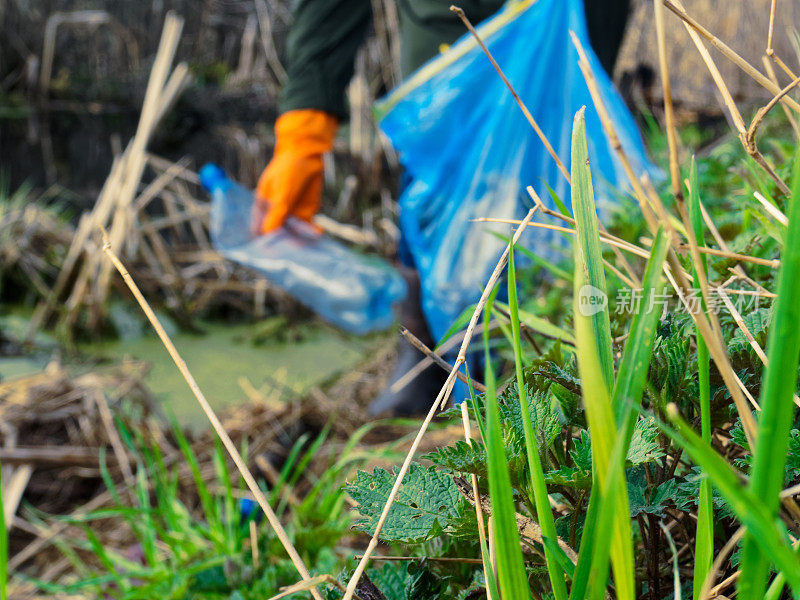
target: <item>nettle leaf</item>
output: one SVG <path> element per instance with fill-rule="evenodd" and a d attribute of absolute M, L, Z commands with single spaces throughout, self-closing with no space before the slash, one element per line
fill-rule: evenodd
<path fill-rule="evenodd" d="M 747 328 L 759 344 L 763 347 L 766 341 L 766 333 L 769 327 L 772 313 L 771 307 L 761 307 L 741 318 Z M 748 352 L 752 349 L 749 342 L 740 328 L 737 326 L 728 345 L 728 351 L 732 355 L 744 352 Z"/>
<path fill-rule="evenodd" d="M 659 430 L 653 417 L 647 417 L 636 422 L 633 434 L 627 456 L 627 461 L 629 465 L 634 466 L 654 461 L 663 456 L 664 453 L 658 441 Z"/>
<path fill-rule="evenodd" d="M 662 517 L 668 505 L 674 504 L 674 496 L 679 483 L 674 479 L 669 479 L 653 489 L 648 494 L 648 485 L 645 475 L 644 468 L 632 468 L 627 471 L 629 505 L 631 518 L 643 513 L 650 514 Z"/>
<path fill-rule="evenodd" d="M 459 492 L 450 474 L 437 470 L 433 467 L 426 468 L 416 463 L 412 463 L 381 531 L 380 538 L 386 541 L 395 541 L 407 543 L 416 543 L 426 541 L 445 533 L 453 534 L 458 530 L 464 530 L 458 524 L 467 517 L 467 504 Z M 372 473 L 359 471 L 353 483 L 346 485 L 344 489 L 358 504 L 357 510 L 363 517 L 354 526 L 372 534 L 396 478 L 396 470 L 392 472 L 377 467 Z"/>
<path fill-rule="evenodd" d="M 657 339 L 653 355 L 653 367 L 656 375 L 655 379 L 656 389 L 665 389 L 666 397 L 672 399 L 677 397 L 687 370 L 688 362 L 689 338 L 675 335 L 670 337 Z"/>
<path fill-rule="evenodd" d="M 546 392 L 533 389 L 527 385 L 523 387 L 527 397 L 531 421 L 540 453 L 544 452 L 550 447 L 561 432 L 561 424 L 551 396 Z M 501 423 L 504 433 L 508 432 L 513 435 L 503 435 L 510 440 L 519 441 L 521 451 L 525 452 L 525 435 L 518 389 L 516 385 L 511 385 L 501 397 L 500 409 Z"/>
<path fill-rule="evenodd" d="M 570 454 L 577 467 L 582 469 L 585 471 L 591 471 L 592 466 L 591 443 L 588 431 L 582 430 L 580 433 L 580 439 L 575 441 L 573 447 L 570 451 Z"/>
<path fill-rule="evenodd" d="M 700 482 L 704 475 L 699 467 L 693 467 L 691 471 L 683 477 L 683 480 L 679 482 L 674 492 L 673 499 L 678 509 L 684 511 L 693 511 L 697 509 L 700 490 Z M 715 518 L 731 518 L 735 515 L 725 500 L 714 487 L 712 491 L 712 502 Z"/>
<path fill-rule="evenodd" d="M 377 588 L 383 593 L 387 600 L 406 600 L 405 592 L 406 582 L 408 578 L 407 565 L 400 562 L 395 562 L 389 561 L 384 563 L 380 569 L 374 568 L 368 571 L 368 575 Z"/>
<path fill-rule="evenodd" d="M 800 477 L 800 430 L 796 429 L 791 429 L 790 434 L 784 483 L 787 486 Z M 740 420 L 737 420 L 729 432 L 731 436 L 731 441 L 742 448 L 746 452 L 742 457 L 734 459 L 734 463 L 745 472 L 749 471 L 752 460 L 752 454 L 748 443 Z"/>
<path fill-rule="evenodd" d="M 580 489 L 590 489 L 592 484 L 592 478 L 591 471 L 576 467 L 562 466 L 558 469 L 549 471 L 544 474 L 545 483 L 549 485 L 560 485 Z"/>
<path fill-rule="evenodd" d="M 464 440 L 459 440 L 452 446 L 447 446 L 438 448 L 432 452 L 425 455 L 421 458 L 431 461 L 438 466 L 447 468 L 456 472 L 474 474 L 486 477 L 486 450 L 481 440 L 473 440 L 471 445 Z"/>
<path fill-rule="evenodd" d="M 427 561 L 422 560 L 418 562 L 412 562 L 408 564 L 407 571 L 408 575 L 405 584 L 405 596 L 406 600 L 428 600 L 432 598 L 440 598 L 447 587 L 447 583 L 445 579 L 432 572 L 428 567 Z"/>

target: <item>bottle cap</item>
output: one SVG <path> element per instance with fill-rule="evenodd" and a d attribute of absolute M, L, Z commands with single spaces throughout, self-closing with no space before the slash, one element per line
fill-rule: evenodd
<path fill-rule="evenodd" d="M 203 166 L 199 172 L 200 183 L 206 191 L 211 192 L 215 189 L 226 187 L 229 181 L 227 176 L 221 167 L 212 163 L 208 163 Z"/>

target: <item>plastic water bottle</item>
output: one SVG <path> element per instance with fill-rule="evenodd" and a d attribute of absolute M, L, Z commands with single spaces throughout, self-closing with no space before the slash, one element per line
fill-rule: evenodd
<path fill-rule="evenodd" d="M 271 283 L 285 291 L 327 321 L 349 332 L 361 334 L 388 328 L 395 322 L 392 306 L 406 296 L 406 283 L 396 270 L 381 258 L 366 256 L 326 236 L 304 221 L 290 217 L 282 227 L 273 232 L 253 238 L 251 234 L 251 211 L 254 193 L 229 179 L 221 168 L 213 164 L 207 164 L 200 171 L 201 184 L 211 195 L 210 230 L 212 243 L 223 256 L 259 272 Z"/>

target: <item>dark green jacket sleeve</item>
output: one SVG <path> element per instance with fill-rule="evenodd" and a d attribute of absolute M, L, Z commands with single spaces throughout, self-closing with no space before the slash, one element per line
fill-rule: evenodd
<path fill-rule="evenodd" d="M 345 97 L 345 90 L 353 74 L 356 54 L 364 39 L 372 18 L 370 0 L 300 0 L 293 12 L 294 20 L 290 29 L 287 42 L 287 68 L 288 80 L 282 91 L 279 106 L 281 112 L 307 108 L 325 111 L 344 119 L 348 113 Z"/>

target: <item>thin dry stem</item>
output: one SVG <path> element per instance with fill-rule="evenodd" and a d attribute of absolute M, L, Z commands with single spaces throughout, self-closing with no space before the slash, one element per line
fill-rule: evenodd
<path fill-rule="evenodd" d="M 483 512 L 481 503 L 476 501 L 475 506 L 477 524 L 481 551 L 482 556 L 481 563 L 484 569 L 484 581 L 487 582 L 486 588 L 487 600 L 500 600 L 492 598 L 490 590 L 493 589 L 488 585 L 489 579 L 489 574 L 486 565 L 491 563 L 491 557 L 483 554 L 484 548 L 488 554 L 488 546 L 486 538 L 486 531 Z M 463 401 L 460 406 L 465 439 L 467 444 L 472 447 L 472 435 L 468 412 L 467 403 Z M 470 478 L 473 493 L 476 499 L 480 497 L 477 476 L 471 473 Z"/>
<path fill-rule="evenodd" d="M 770 80 L 738 54 L 706 29 L 690 16 L 685 11 L 670 0 L 663 0 L 663 5 L 665 6 L 680 18 L 687 23 L 705 39 L 749 76 L 773 94 L 777 94 L 781 91 L 779 85 Z M 792 98 L 787 96 L 780 101 L 785 104 L 800 114 L 800 105 Z"/>
<path fill-rule="evenodd" d="M 677 137 L 666 53 L 666 40 L 664 31 L 663 4 L 675 5 L 668 0 L 653 0 L 658 43 L 659 65 L 661 73 L 670 164 L 670 178 L 672 190 L 691 250 L 692 259 L 695 265 L 701 292 L 707 306 L 711 305 L 707 279 L 684 200 L 677 154 Z M 730 363 L 722 336 L 718 319 L 713 312 L 706 312 L 691 302 L 688 307 L 707 346 L 730 392 L 741 418 L 744 430 L 750 444 L 754 444 L 757 433 L 755 420 L 749 410 L 739 381 Z M 673 246 L 668 254 L 668 261 L 672 267 L 676 282 L 686 296 L 690 289 L 689 282 L 682 270 L 676 253 L 678 249 L 677 236 L 669 219 L 662 216 L 662 222 L 671 232 L 670 239 Z M 656 204 L 658 214 L 666 215 L 666 211 L 656 194 L 651 200 Z"/>
<path fill-rule="evenodd" d="M 451 372 L 437 396 L 419 430 L 397 475 L 395 481 L 376 525 L 374 533 L 348 584 L 343 600 L 351 600 L 353 596 L 357 583 L 367 566 L 369 560 L 377 545 L 380 533 L 396 496 L 418 447 L 431 421 L 439 408 L 444 406 L 450 396 L 457 372 L 466 361 L 466 352 L 484 305 L 495 286 L 498 279 L 508 259 L 510 247 L 506 247 L 486 285 L 474 311 L 466 330 L 462 343 Z M 513 237 L 512 245 L 516 243 L 537 210 L 535 206 L 530 210 Z"/>
<path fill-rule="evenodd" d="M 646 195 L 641 183 L 635 174 L 629 159 L 616 132 L 614 125 L 600 95 L 596 80 L 587 57 L 580 41 L 574 33 L 570 30 L 570 36 L 579 56 L 579 65 L 605 132 L 611 146 L 618 158 L 632 187 L 645 219 L 652 232 L 657 230 L 656 218 L 646 200 Z M 532 192 L 530 186 L 527 191 Z"/>
<path fill-rule="evenodd" d="M 776 8 L 777 0 L 771 0 L 767 41 L 765 53 L 770 57 L 773 53 L 772 43 L 773 37 L 774 27 Z"/>
<path fill-rule="evenodd" d="M 718 575 L 722 571 L 722 566 L 730 554 L 742 538 L 745 532 L 745 528 L 741 526 L 725 544 L 713 562 L 712 567 L 709 571 L 704 582 L 698 597 L 703 600 L 711 599 L 710 591 L 715 582 Z"/>
<path fill-rule="evenodd" d="M 795 134 L 796 139 L 800 139 L 800 128 L 794 116 L 791 111 L 786 105 L 785 103 L 781 103 L 781 107 Z M 762 62 L 769 78 L 775 85 L 779 87 L 779 82 L 775 73 L 773 66 L 768 57 L 762 57 Z"/>
<path fill-rule="evenodd" d="M 766 199 L 762 194 L 757 191 L 755 191 L 753 195 L 765 209 L 770 216 L 784 226 L 788 226 L 788 219 L 785 214 L 781 211 L 773 204 Z"/>
<path fill-rule="evenodd" d="M 256 500 L 302 578 L 307 583 L 312 579 L 309 572 L 261 490 L 252 474 L 202 392 L 193 376 L 147 301 L 121 261 L 111 249 L 106 232 L 103 230 L 103 251 L 110 259 L 112 264 L 120 274 L 140 306 L 206 415 Z M 322 600 L 321 596 L 314 586 L 310 591 L 315 600 Z"/>
<path fill-rule="evenodd" d="M 724 289 L 720 287 L 717 292 L 739 328 L 758 357 L 766 368 L 769 362 L 767 356 L 745 323 L 742 316 L 731 301 Z M 800 407 L 800 399 L 797 394 L 793 394 L 793 400 L 796 405 Z"/>
<path fill-rule="evenodd" d="M 461 8 L 451 5 L 450 10 L 454 12 L 462 21 L 471 34 L 472 34 L 483 51 L 512 95 L 528 121 L 544 145 L 568 183 L 571 183 L 570 174 L 558 156 L 544 133 L 503 72 L 491 53 L 486 46 Z"/>
<path fill-rule="evenodd" d="M 745 130 L 745 123 L 720 72 L 697 32 L 684 21 L 684 26 L 710 72 L 737 131 L 741 142 L 747 152 L 753 159 L 775 182 L 784 194 L 789 194 L 789 189 L 777 174 L 758 149 L 755 143 L 755 132 L 760 122 L 767 113 L 789 90 L 782 91 L 766 109 L 757 113 L 749 130 Z M 677 7 L 684 9 L 678 0 L 674 0 Z"/>

